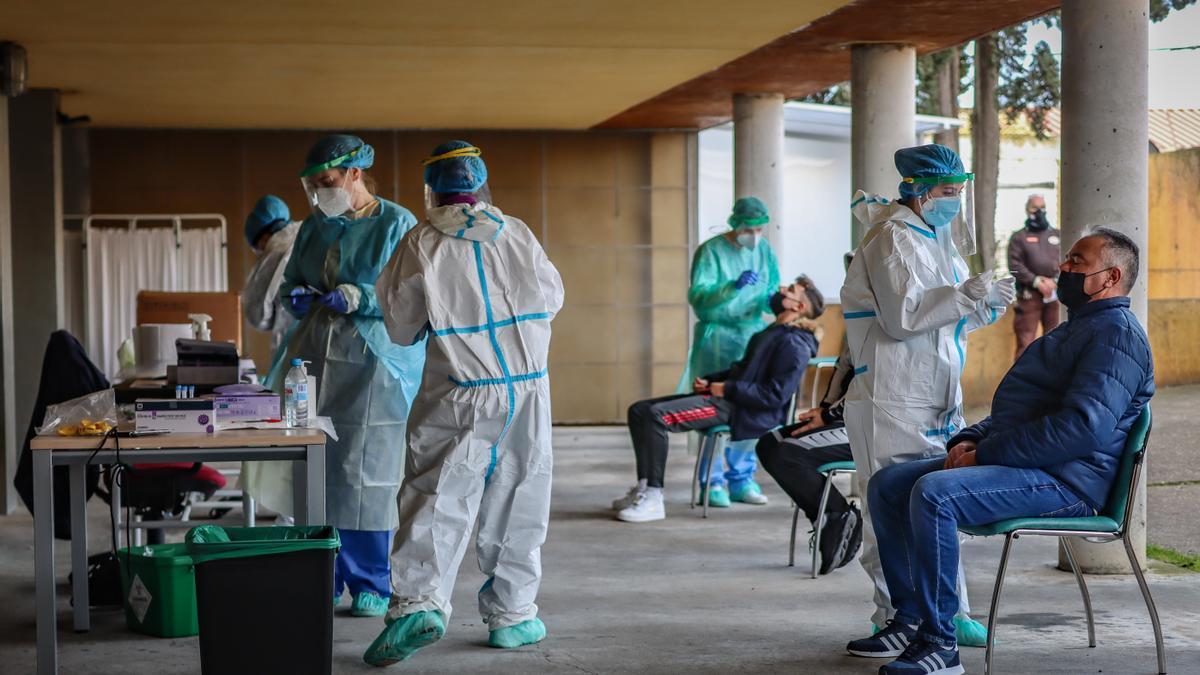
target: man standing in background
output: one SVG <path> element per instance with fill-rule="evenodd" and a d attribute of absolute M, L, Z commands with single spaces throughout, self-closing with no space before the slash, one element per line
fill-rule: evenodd
<path fill-rule="evenodd" d="M 1060 304 L 1057 297 L 1057 277 L 1061 256 L 1059 231 L 1050 225 L 1046 216 L 1044 196 L 1032 193 L 1026 201 L 1027 218 L 1023 228 L 1015 232 L 1010 239 L 1008 251 L 1008 264 L 1010 272 L 1017 279 L 1017 301 L 1015 306 L 1013 323 L 1016 340 L 1014 362 L 1036 337 L 1039 321 L 1045 334 L 1055 328 L 1060 323 Z"/>

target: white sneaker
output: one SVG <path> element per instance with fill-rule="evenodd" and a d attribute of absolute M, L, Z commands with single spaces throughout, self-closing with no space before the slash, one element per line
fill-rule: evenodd
<path fill-rule="evenodd" d="M 626 522 L 636 523 L 647 522 L 665 519 L 665 511 L 662 493 L 653 494 L 643 493 L 638 493 L 632 505 L 620 511 L 617 515 L 617 519 Z"/>
<path fill-rule="evenodd" d="M 635 503 L 638 496 L 643 493 L 644 489 L 636 485 L 630 488 L 627 494 L 621 498 L 613 500 L 611 508 L 615 511 L 620 511 L 630 507 Z"/>

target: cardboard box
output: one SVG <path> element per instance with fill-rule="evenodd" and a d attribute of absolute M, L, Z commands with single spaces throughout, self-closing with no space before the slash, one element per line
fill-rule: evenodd
<path fill-rule="evenodd" d="M 214 401 L 210 399 L 142 399 L 135 402 L 135 427 L 138 432 L 165 432 L 212 433 L 215 428 L 215 412 Z"/>
<path fill-rule="evenodd" d="M 215 406 L 215 418 L 219 424 L 243 422 L 260 422 L 279 421 L 281 417 L 280 396 L 273 393 L 262 393 L 260 394 L 232 395 L 218 395 L 214 398 Z"/>

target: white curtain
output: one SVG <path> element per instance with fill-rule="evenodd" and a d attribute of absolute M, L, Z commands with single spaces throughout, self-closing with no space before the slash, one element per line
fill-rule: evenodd
<path fill-rule="evenodd" d="M 88 258 L 87 302 L 91 310 L 88 325 L 88 348 L 92 359 L 111 378 L 119 369 L 116 351 L 122 342 L 131 337 L 136 321 L 136 297 L 140 291 L 227 291 L 221 228 L 185 229 L 178 246 L 174 229 L 169 227 L 146 227 L 135 229 L 93 227 L 90 232 Z"/>
<path fill-rule="evenodd" d="M 203 228 L 182 230 L 181 245 L 179 251 L 179 288 L 174 290 L 198 292 L 224 292 L 228 289 L 225 257 L 226 253 L 222 245 L 222 231 L 218 228 Z"/>

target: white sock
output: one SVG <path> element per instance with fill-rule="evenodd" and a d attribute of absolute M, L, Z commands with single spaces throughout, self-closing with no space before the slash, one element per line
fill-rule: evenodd
<path fill-rule="evenodd" d="M 661 487 L 646 487 L 644 492 L 648 498 L 662 500 L 663 488 Z"/>
<path fill-rule="evenodd" d="M 637 489 L 638 487 L 638 492 L 646 492 L 648 484 L 648 479 L 638 479 Z"/>

